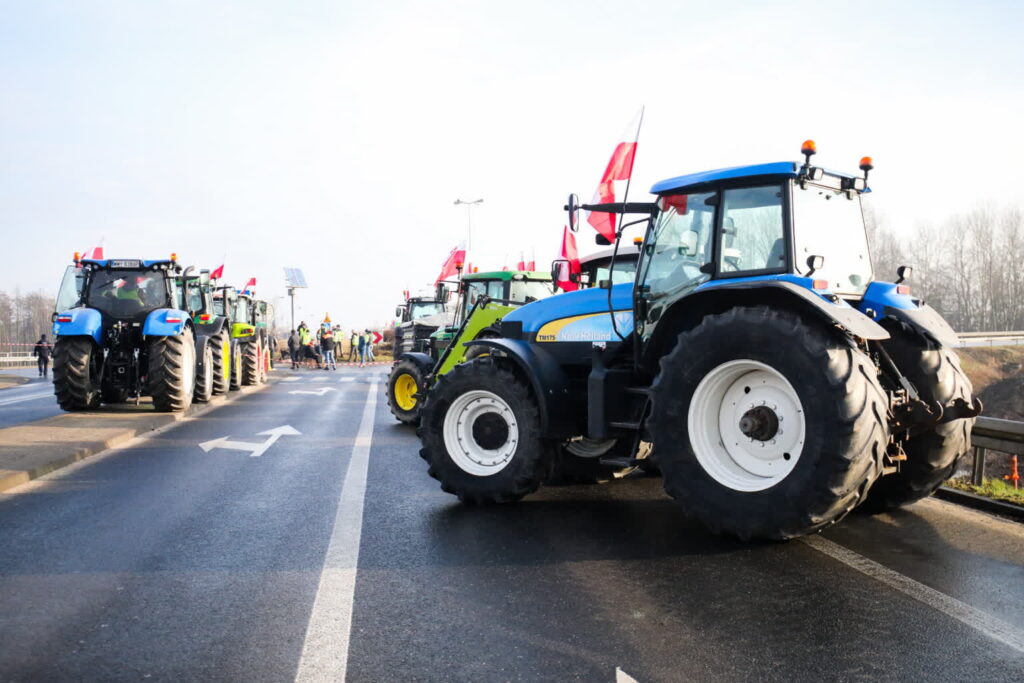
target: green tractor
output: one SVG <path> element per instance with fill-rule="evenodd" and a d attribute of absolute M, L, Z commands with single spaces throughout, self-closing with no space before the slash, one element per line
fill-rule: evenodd
<path fill-rule="evenodd" d="M 230 386 L 231 354 L 230 325 L 226 315 L 217 312 L 213 294 L 214 290 L 208 269 L 195 274 L 189 269 L 179 277 L 179 286 L 186 299 L 185 309 L 191 313 L 197 341 L 197 348 L 202 350 L 197 356 L 195 387 L 192 401 L 199 402 L 208 402 L 212 396 L 228 394 Z"/>
<path fill-rule="evenodd" d="M 257 309 L 252 297 L 229 286 L 222 286 L 216 289 L 214 301 L 216 314 L 228 317 L 229 325 L 230 360 L 229 383 L 230 389 L 238 389 L 242 386 L 258 385 L 266 381 L 266 345 L 264 338 L 266 333 L 258 328 Z"/>
<path fill-rule="evenodd" d="M 745 539 L 786 539 L 824 529 L 861 505 L 872 511 L 893 509 L 931 495 L 954 470 L 959 456 L 970 448 L 971 427 L 981 408 L 954 350 L 959 338 L 939 313 L 909 292 L 910 267 L 899 267 L 894 283 L 875 279 L 860 205 L 872 161 L 861 160 L 862 175 L 834 172 L 811 164 L 814 144 L 803 145 L 804 162 L 779 162 L 714 170 L 671 178 L 653 185 L 651 201 L 579 206 L 574 196 L 568 204 L 570 228 L 578 224 L 577 208 L 622 215 L 626 227 L 638 223 L 646 229 L 634 282 L 570 292 L 519 307 L 500 320 L 500 337 L 468 341 L 484 353 L 436 377 L 420 414 L 421 455 L 443 490 L 470 504 L 512 502 L 537 490 L 568 445 L 586 438 L 591 455 L 601 463 L 627 465 L 638 460 L 640 443 L 650 442 L 668 494 L 711 530 Z"/>
<path fill-rule="evenodd" d="M 414 425 L 418 422 L 422 400 L 433 379 L 466 359 L 465 341 L 499 336 L 497 325 L 502 317 L 520 305 L 552 295 L 552 282 L 550 274 L 530 271 L 497 271 L 466 274 L 456 283 L 438 283 L 438 294 L 432 301 L 444 304 L 447 294 L 446 284 L 454 284 L 458 288 L 460 305 L 456 309 L 456 325 L 439 328 L 434 331 L 418 351 L 407 351 L 397 354 L 388 382 L 388 404 L 392 414 L 401 422 Z"/>

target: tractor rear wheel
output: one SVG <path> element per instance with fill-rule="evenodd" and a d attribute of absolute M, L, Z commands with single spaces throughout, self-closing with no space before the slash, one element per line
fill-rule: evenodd
<path fill-rule="evenodd" d="M 901 463 L 899 472 L 881 477 L 872 487 L 863 508 L 866 512 L 875 513 L 903 506 L 929 496 L 954 473 L 959 457 L 970 449 L 970 435 L 975 418 L 962 418 L 937 425 L 927 432 L 915 435 L 903 444 L 907 460 Z M 932 404 L 937 401 L 944 408 L 961 398 L 970 406 L 973 399 L 973 386 L 961 368 L 957 352 L 939 345 L 901 323 L 886 326 L 892 338 L 882 344 L 898 368 L 916 388 L 922 401 Z"/>
<path fill-rule="evenodd" d="M 389 376 L 387 400 L 390 411 L 398 421 L 407 424 L 418 424 L 423 405 L 423 401 L 417 398 L 417 394 L 426 392 L 426 374 L 420 364 L 409 358 L 405 358 L 395 364 Z"/>
<path fill-rule="evenodd" d="M 243 385 L 250 386 L 259 384 L 261 375 L 260 368 L 262 357 L 262 351 L 261 346 L 258 340 L 252 340 L 241 345 L 242 363 L 242 375 L 241 382 Z"/>
<path fill-rule="evenodd" d="M 572 484 L 597 484 L 604 483 L 626 476 L 636 469 L 635 465 L 625 467 L 601 463 L 601 457 L 632 457 L 633 437 L 616 439 L 591 439 L 587 438 L 566 442 L 560 446 L 549 474 L 545 481 L 545 485 Z"/>
<path fill-rule="evenodd" d="M 155 409 L 161 412 L 182 412 L 191 405 L 195 387 L 196 353 L 193 333 L 191 329 L 186 328 L 181 334 L 173 336 L 152 337 L 148 347 L 148 371 L 147 376 L 148 392 L 152 398 Z"/>
<path fill-rule="evenodd" d="M 102 356 L 91 337 L 58 337 L 54 350 L 53 379 L 56 397 L 61 408 L 66 411 L 74 411 L 94 409 L 99 407 L 101 399 L 100 374 L 100 360 Z"/>
<path fill-rule="evenodd" d="M 667 492 L 711 530 L 740 537 L 782 540 L 816 531 L 842 518 L 863 500 L 868 489 L 880 473 L 888 439 L 887 400 L 870 357 L 829 330 L 792 312 L 764 307 L 739 307 L 707 317 L 696 327 L 680 334 L 675 348 L 663 358 L 654 384 L 650 430 Z"/>
<path fill-rule="evenodd" d="M 200 403 L 205 403 L 209 401 L 213 394 L 214 376 L 214 350 L 212 344 L 212 339 L 208 339 L 204 349 L 201 367 L 197 366 L 193 402 Z"/>
<path fill-rule="evenodd" d="M 231 347 L 226 328 L 207 340 L 213 351 L 213 395 L 222 395 L 227 394 L 230 388 L 231 354 Z"/>
<path fill-rule="evenodd" d="M 230 380 L 230 389 L 235 390 L 240 389 L 242 385 L 244 344 L 237 341 L 232 341 Z"/>
<path fill-rule="evenodd" d="M 457 496 L 464 502 L 483 504 L 513 502 L 536 490 L 549 469 L 555 443 L 540 437 L 540 418 L 537 406 L 526 384 L 513 373 L 488 358 L 459 365 L 437 380 L 423 409 L 419 434 L 423 447 L 420 453 L 429 465 L 429 475 L 440 481 L 442 490 Z"/>

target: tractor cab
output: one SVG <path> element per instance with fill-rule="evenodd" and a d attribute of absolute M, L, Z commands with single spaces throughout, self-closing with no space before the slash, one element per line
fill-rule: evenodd
<path fill-rule="evenodd" d="M 99 260 L 76 258 L 75 263 L 67 268 L 59 290 L 55 308 L 58 313 L 74 308 L 83 307 L 98 310 L 107 320 L 137 323 L 154 310 L 164 308 L 182 308 L 183 298 L 176 274 L 181 272 L 173 260 L 106 259 Z M 54 334 L 59 333 L 55 326 Z"/>
<path fill-rule="evenodd" d="M 460 292 L 462 299 L 456 323 L 464 321 L 473 307 L 482 297 L 520 305 L 551 296 L 551 276 L 546 273 L 530 271 L 496 271 L 489 272 L 466 274 L 462 276 Z"/>

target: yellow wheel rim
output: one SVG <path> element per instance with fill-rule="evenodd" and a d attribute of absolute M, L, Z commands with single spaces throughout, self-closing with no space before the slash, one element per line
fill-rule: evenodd
<path fill-rule="evenodd" d="M 230 380 L 231 364 L 231 359 L 230 342 L 223 342 L 221 353 L 222 359 L 222 375 L 225 380 Z"/>
<path fill-rule="evenodd" d="M 405 411 L 409 411 L 415 408 L 417 401 L 415 395 L 418 390 L 417 384 L 415 378 L 409 374 L 403 373 L 395 380 L 394 387 L 394 395 L 396 403 L 401 410 Z"/>

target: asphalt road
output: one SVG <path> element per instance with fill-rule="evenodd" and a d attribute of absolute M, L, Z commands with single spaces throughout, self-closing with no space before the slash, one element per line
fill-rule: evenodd
<path fill-rule="evenodd" d="M 462 507 L 427 476 L 413 431 L 392 421 L 378 384 L 374 406 L 368 394 L 382 368 L 277 374 L 288 380 L 179 424 L 174 429 L 0 495 L 0 680 L 332 680 L 346 672 L 349 681 L 448 681 L 1019 680 L 1024 667 L 1024 527 L 938 501 L 925 501 L 893 515 L 850 517 L 825 535 L 783 544 L 744 544 L 710 535 L 679 512 L 654 478 L 629 479 L 602 486 L 550 487 L 516 505 L 487 508 Z M 275 439 L 255 458 L 252 449 Z"/>
<path fill-rule="evenodd" d="M 3 369 L 0 373 L 28 377 L 30 381 L 26 384 L 0 389 L 0 428 L 21 424 L 54 416 L 63 413 L 56 401 L 53 390 L 52 377 L 39 378 L 37 368 Z"/>

